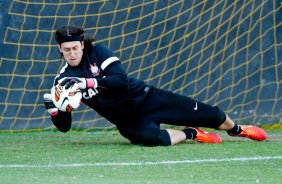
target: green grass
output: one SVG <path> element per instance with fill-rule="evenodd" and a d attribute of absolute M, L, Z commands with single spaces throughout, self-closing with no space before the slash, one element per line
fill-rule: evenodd
<path fill-rule="evenodd" d="M 82 183 L 143 183 L 221 183 L 280 183 L 282 179 L 282 131 L 268 130 L 269 140 L 262 142 L 249 141 L 247 139 L 227 137 L 224 132 L 218 132 L 223 138 L 224 143 L 215 145 L 195 143 L 191 140 L 179 145 L 168 147 L 144 147 L 135 145 L 131 145 L 128 141 L 115 132 L 107 132 L 79 133 L 71 132 L 67 133 L 53 132 L 6 133 L 0 133 L 0 140 L 1 149 L 0 154 L 0 177 L 1 183 Z M 265 157 L 272 157 L 275 156 L 281 156 L 277 159 L 237 161 L 219 161 L 211 162 L 167 164 L 146 165 L 145 162 L 180 161 L 188 160 L 192 161 L 214 159 Z M 113 163 L 144 163 L 139 165 L 113 165 Z M 73 164 L 85 164 L 87 165 L 75 167 Z M 107 163 L 110 165 L 94 165 L 98 163 Z"/>

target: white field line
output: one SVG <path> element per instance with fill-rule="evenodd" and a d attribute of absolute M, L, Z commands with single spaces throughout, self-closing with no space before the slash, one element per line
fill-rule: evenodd
<path fill-rule="evenodd" d="M 57 163 L 44 165 L 24 164 L 0 164 L 0 169 L 3 168 L 54 168 L 75 167 L 86 167 L 107 166 L 136 166 L 157 165 L 165 165 L 184 164 L 205 163 L 226 162 L 239 161 L 243 162 L 250 161 L 256 161 L 267 160 L 282 159 L 282 156 L 268 156 L 266 157 L 244 157 L 232 158 L 212 159 L 206 159 L 186 160 L 165 161 L 147 162 L 107 162 L 87 163 L 79 163 L 63 164 Z"/>

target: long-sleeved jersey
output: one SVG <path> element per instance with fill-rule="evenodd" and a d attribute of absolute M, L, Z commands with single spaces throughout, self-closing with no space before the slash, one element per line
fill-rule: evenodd
<path fill-rule="evenodd" d="M 66 63 L 66 64 L 60 71 L 59 75 L 55 77 L 53 85 L 57 85 L 60 79 L 66 77 L 95 78 L 97 81 L 98 86 L 96 89 L 92 88 L 88 88 L 81 90 L 82 94 L 82 102 L 86 104 L 111 122 L 115 124 L 115 120 L 121 117 L 131 113 L 142 103 L 150 89 L 144 82 L 128 76 L 122 66 L 119 60 L 112 51 L 104 45 L 99 44 L 89 48 L 87 51 L 84 51 L 82 59 L 79 65 L 75 67 L 73 67 Z M 58 116 L 52 116 L 52 120 L 56 126 L 61 121 L 71 121 L 71 113 L 63 112 L 59 111 Z"/>

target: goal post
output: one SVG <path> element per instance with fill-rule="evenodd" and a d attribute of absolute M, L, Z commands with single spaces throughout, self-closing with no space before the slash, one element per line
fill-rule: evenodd
<path fill-rule="evenodd" d="M 282 122 L 282 21 L 280 1 L 276 0 L 265 1 L 251 0 L 218 0 L 214 1 L 178 0 L 163 1 L 159 0 L 120 0 L 114 1 L 104 0 L 94 1 L 86 0 L 74 1 L 52 0 L 10 0 L 0 2 L 0 23 L 1 49 L 0 78 L 0 131 L 16 131 L 47 130 L 54 128 L 49 116 L 43 105 L 43 94 L 49 92 L 54 78 L 65 63 L 60 58 L 54 36 L 55 30 L 64 25 L 75 25 L 84 27 L 86 34 L 93 35 L 97 43 L 103 43 L 109 46 L 120 59 L 129 76 L 138 78 L 151 85 L 180 94 L 191 97 L 209 104 L 218 106 L 222 109 L 237 123 L 262 125 Z M 73 124 L 72 128 L 87 131 L 101 129 L 114 128 L 114 126 L 85 105 L 81 105 L 77 110 L 73 111 Z"/>

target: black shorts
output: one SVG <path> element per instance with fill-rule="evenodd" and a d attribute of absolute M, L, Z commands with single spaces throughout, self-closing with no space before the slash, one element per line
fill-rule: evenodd
<path fill-rule="evenodd" d="M 159 139 L 155 144 L 158 142 L 161 144 L 168 144 L 169 139 L 168 133 L 160 129 L 160 124 L 176 125 L 180 126 L 203 127 L 217 128 L 225 121 L 226 117 L 225 113 L 217 107 L 212 106 L 190 98 L 167 91 L 155 88 L 152 88 L 148 94 L 145 101 L 135 112 L 128 116 L 124 117 L 116 123 L 118 129 L 122 135 L 130 140 L 134 143 L 140 143 L 144 138 L 143 134 L 146 134 L 145 138 L 152 139 Z"/>
<path fill-rule="evenodd" d="M 139 108 L 138 115 L 143 116 L 150 116 L 153 121 L 158 124 L 164 123 L 164 124 L 184 126 L 203 127 L 217 128 L 225 121 L 226 117 L 225 113 L 217 107 L 212 106 L 193 99 L 185 96 L 180 95 L 167 91 L 159 89 L 153 88 L 149 94 L 144 104 Z"/>

